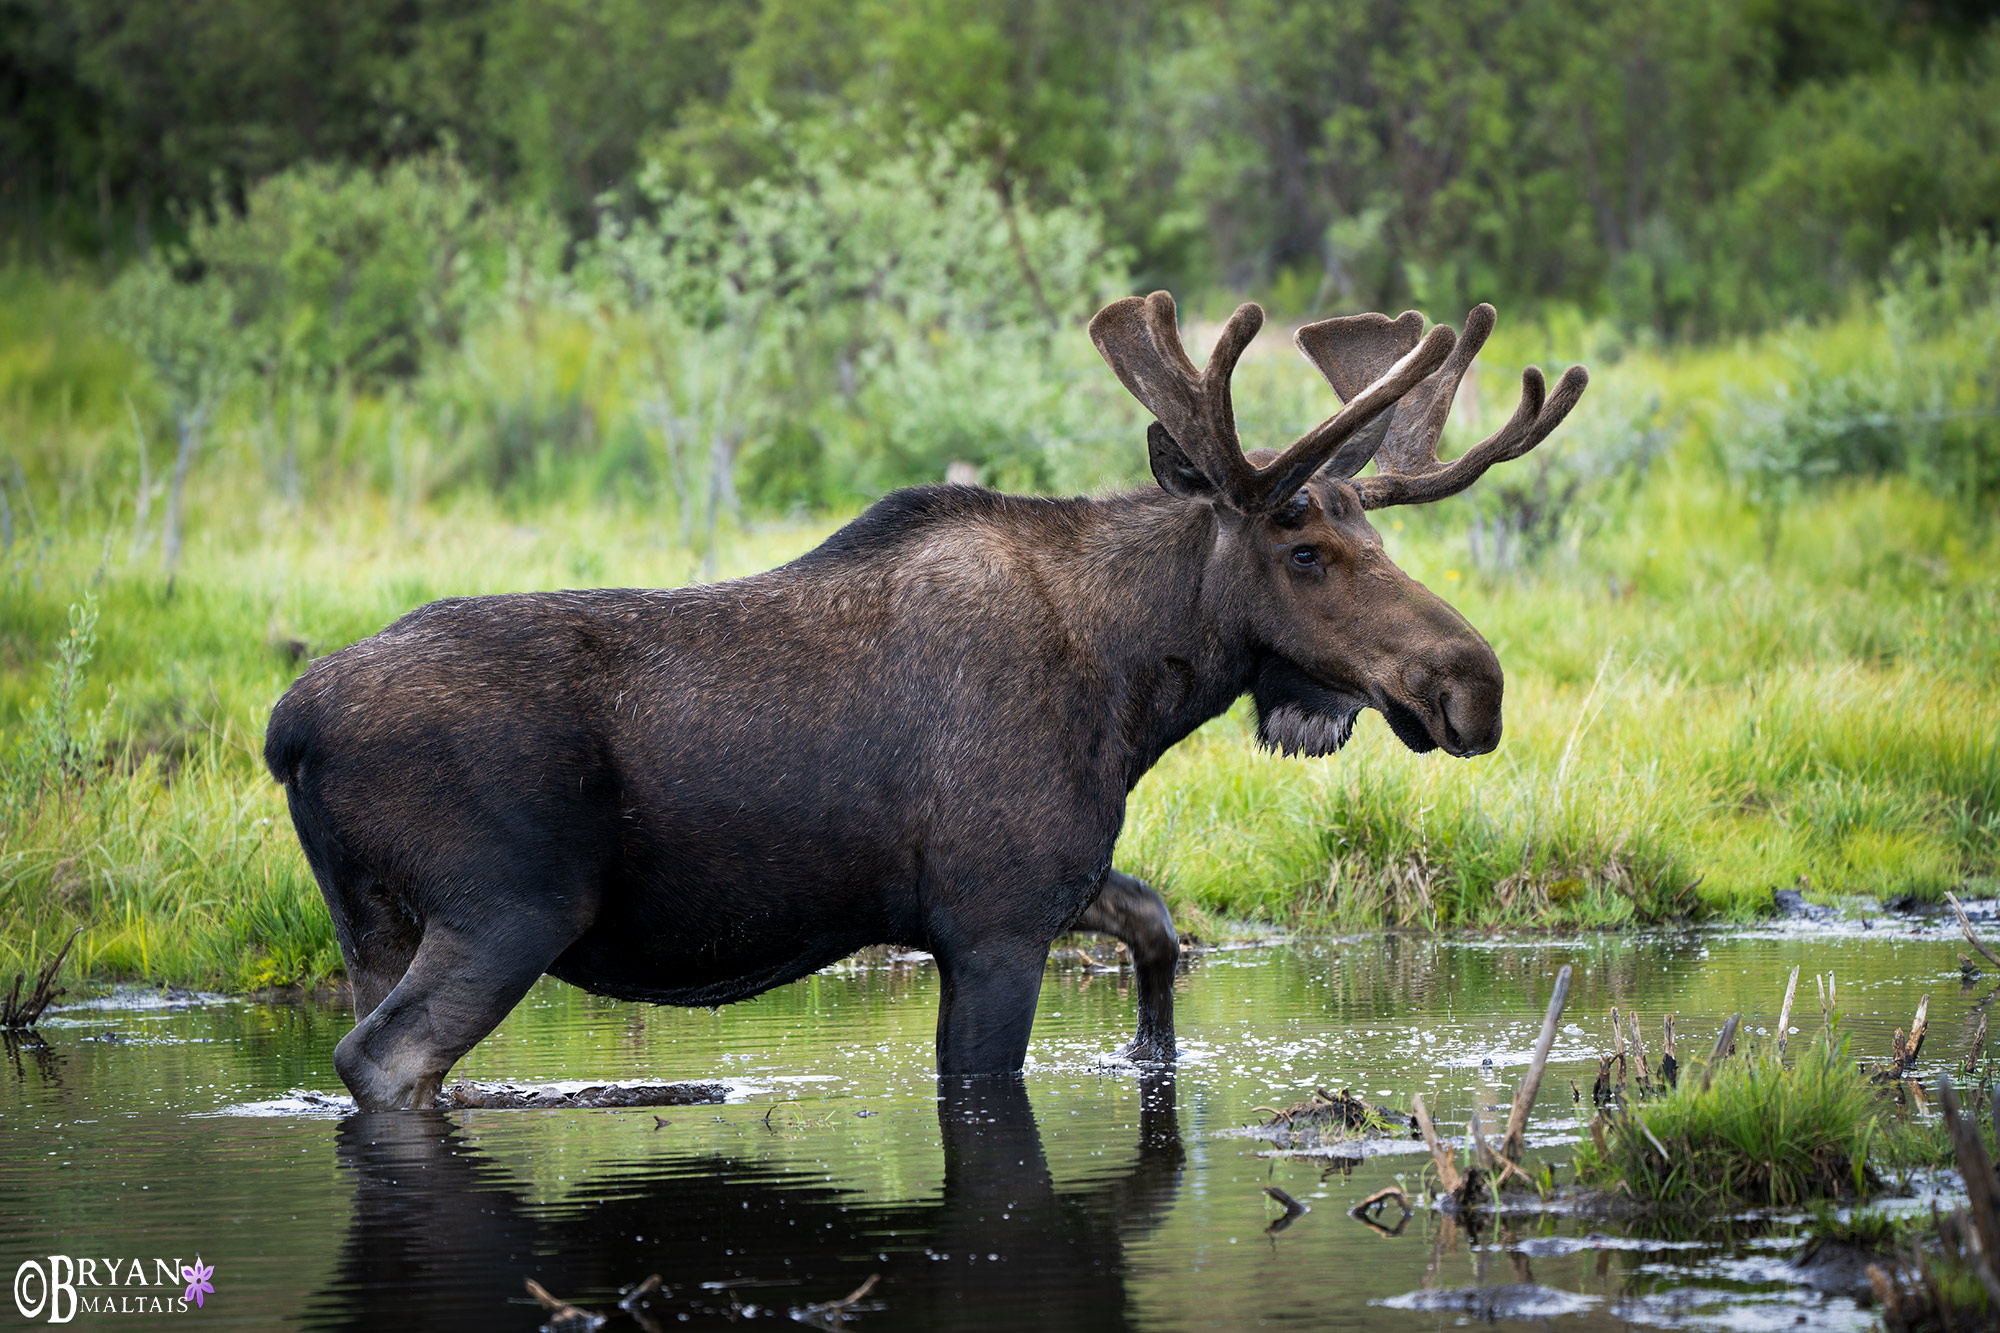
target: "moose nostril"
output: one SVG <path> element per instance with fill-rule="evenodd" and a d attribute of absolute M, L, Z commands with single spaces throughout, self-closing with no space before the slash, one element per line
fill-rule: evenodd
<path fill-rule="evenodd" d="M 1444 739 L 1448 749 L 1458 751 L 1464 748 L 1462 735 L 1454 721 L 1451 709 L 1451 694 L 1447 691 L 1440 691 L 1436 703 L 1437 712 L 1442 722 L 1445 735 Z"/>

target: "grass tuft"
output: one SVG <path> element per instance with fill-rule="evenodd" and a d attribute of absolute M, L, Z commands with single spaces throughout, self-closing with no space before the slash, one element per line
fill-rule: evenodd
<path fill-rule="evenodd" d="M 1846 1046 L 1814 1042 L 1799 1053 L 1795 1064 L 1787 1065 L 1770 1049 L 1723 1061 L 1705 1089 L 1697 1071 L 1684 1071 L 1676 1088 L 1659 1100 L 1611 1114 L 1601 1150 L 1593 1139 L 1579 1146 L 1576 1162 L 1579 1181 L 1598 1188 L 1617 1189 L 1649 1204 L 1701 1211 L 1744 1205 L 1796 1206 L 1814 1201 L 1867 1196 L 1881 1183 L 1870 1158 L 1903 1130 L 1882 1124 L 1880 1095 L 1848 1056 Z"/>

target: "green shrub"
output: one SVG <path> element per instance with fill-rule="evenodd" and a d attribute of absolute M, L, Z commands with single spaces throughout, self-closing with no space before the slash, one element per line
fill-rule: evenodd
<path fill-rule="evenodd" d="M 48 664 L 48 688 L 28 712 L 11 754 L 7 756 L 0 791 L 0 815 L 12 818 L 46 798 L 61 799 L 64 795 L 86 789 L 96 779 L 103 760 L 103 730 L 109 707 L 94 713 L 85 710 L 82 700 L 86 685 L 86 671 L 96 646 L 98 607 L 95 597 L 86 590 L 79 602 L 69 606 L 67 629 L 57 640 L 54 657 Z"/>
<path fill-rule="evenodd" d="M 1927 244 L 1941 228 L 1972 236 L 1994 226 L 1993 200 L 2000 195 L 2000 159 L 1991 148 L 2000 132 L 2000 36 L 1987 35 L 1962 63 L 1935 52 L 1929 59 L 1897 58 L 1884 68 L 1806 85 L 1773 116 L 1763 137 L 1762 164 L 1742 185 L 1729 206 L 1730 265 L 1716 277 L 1731 287 L 1719 298 L 1736 306 L 1739 322 L 1762 322 L 1836 308 L 1851 296 L 1867 292 L 1900 250 Z"/>
<path fill-rule="evenodd" d="M 2000 257 L 1985 236 L 1964 242 L 1945 234 L 1927 253 L 1905 247 L 1879 303 L 1886 337 L 1857 363 L 1829 364 L 1816 355 L 1812 341 L 1793 340 L 1791 369 L 1771 402 L 1739 401 L 1746 428 L 1735 462 L 1762 503 L 1780 505 L 1799 487 L 1847 477 L 1905 473 L 1938 492 L 1977 502 L 2000 490 Z"/>
<path fill-rule="evenodd" d="M 536 267 L 552 267 L 558 237 L 530 211 L 501 206 L 449 151 L 402 160 L 378 172 L 309 163 L 267 178 L 248 189 L 240 211 L 218 201 L 211 215 L 190 221 L 184 262 L 200 281 L 227 290 L 250 362 L 267 377 L 377 384 L 416 375 L 429 350 L 454 348 L 498 293 L 517 254 Z"/>

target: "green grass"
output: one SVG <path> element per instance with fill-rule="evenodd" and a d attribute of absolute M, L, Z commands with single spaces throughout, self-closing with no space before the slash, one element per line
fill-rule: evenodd
<path fill-rule="evenodd" d="M 1884 1098 L 1848 1056 L 1846 1046 L 1813 1041 L 1786 1065 L 1773 1047 L 1721 1062 L 1709 1087 L 1702 1087 L 1700 1068 L 1684 1071 L 1677 1087 L 1660 1099 L 1611 1114 L 1602 1154 L 1590 1138 L 1579 1145 L 1576 1158 L 1577 1179 L 1586 1186 L 1621 1192 L 1645 1204 L 1705 1211 L 1746 1204 L 1791 1207 L 1817 1200 L 1868 1196 L 1879 1182 L 1875 1164 L 1887 1138 L 1909 1132 L 1884 1125 Z"/>
<path fill-rule="evenodd" d="M 1188 932 L 1211 936 L 1247 920 L 1308 929 L 1398 923 L 1440 928 L 1615 926 L 1684 916 L 1745 920 L 1768 908 L 1771 889 L 1807 883 L 1814 896 L 1919 894 L 1991 882 L 2000 854 L 2000 544 L 1985 514 L 1901 476 L 1851 479 L 1760 502 L 1729 463 L 1738 433 L 1808 354 L 1823 368 L 1865 362 L 1889 337 L 1878 322 L 1861 318 L 1751 344 L 1600 358 L 1590 397 L 1546 450 L 1563 459 L 1621 458 L 1638 431 L 1659 436 L 1643 479 L 1625 462 L 1583 490 L 1559 540 L 1532 562 L 1502 568 L 1470 560 L 1464 527 L 1481 497 L 1379 516 L 1398 562 L 1461 608 L 1493 642 L 1508 673 L 1506 739 L 1496 754 L 1471 762 L 1408 754 L 1371 713 L 1339 756 L 1291 761 L 1259 752 L 1242 705 L 1174 750 L 1134 793 L 1119 863 L 1159 884 Z M 31 965 L 76 924 L 82 972 L 238 988 L 315 978 L 338 968 L 331 930 L 259 754 L 264 718 L 300 663 L 371 633 L 412 606 L 448 594 L 570 586 L 682 584 L 702 570 L 657 491 L 606 488 L 610 454 L 574 464 L 537 454 L 535 487 L 419 484 L 420 407 L 363 400 L 323 412 L 302 501 L 287 501 L 272 474 L 270 436 L 248 407 L 224 415 L 189 487 L 189 546 L 171 585 L 152 545 L 132 543 L 136 453 L 121 387 L 130 365 L 91 342 L 69 314 L 80 293 L 48 284 L 12 294 L 49 318 L 0 317 L 0 462 L 15 531 L 0 568 L 0 757 L 18 766 L 72 605 L 93 594 L 100 611 L 81 713 L 102 716 L 109 767 L 0 813 L 0 973 Z M 716 563 L 722 577 L 768 567 L 807 549 L 837 524 L 838 515 L 751 522 L 727 529 Z M 1276 424 L 1313 410 L 1309 371 L 1267 357 L 1244 366 L 1243 416 Z M 1144 465 L 1137 429 L 1063 465 L 1078 478 L 1131 474 Z M 1553 360 L 1533 329 L 1505 331 L 1487 361 Z M 565 334 L 550 355 L 575 360 L 582 344 Z M 165 471 L 165 441 L 153 440 L 153 476 Z"/>

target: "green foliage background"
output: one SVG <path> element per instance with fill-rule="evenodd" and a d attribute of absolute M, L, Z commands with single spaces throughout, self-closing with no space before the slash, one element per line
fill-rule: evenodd
<path fill-rule="evenodd" d="M 1046 0 L 775 0 L 737 5 L 621 0 L 315 0 L 273 8 L 240 0 L 8 0 L 0 40 L 0 225 L 30 257 L 128 255 L 190 228 L 196 215 L 240 206 L 260 180 L 303 163 L 374 170 L 448 146 L 493 198 L 544 210 L 579 240 L 595 233 L 601 201 L 641 212 L 647 162 L 676 184 L 743 185 L 783 157 L 772 127 L 813 127 L 859 156 L 965 126 L 967 154 L 1008 200 L 1088 207 L 1147 286 L 1258 288 L 1288 315 L 1323 306 L 1457 308 L 1477 299 L 1559 301 L 1674 336 L 1740 329 L 1835 306 L 1878 276 L 1899 244 L 1991 229 L 2000 197 L 1996 46 L 1990 5 L 1886 0 L 1382 3 L 1371 0 L 1123 0 L 1086 6 Z"/>
<path fill-rule="evenodd" d="M 1008 489 L 1074 493 L 1145 484 L 1144 417 L 1091 352 L 1081 326 L 1103 299 L 1169 285 L 1197 357 L 1233 302 L 1255 296 L 1279 322 L 1409 304 L 1450 322 L 1484 299 L 1504 315 L 1446 437 L 1458 449 L 1506 417 L 1518 366 L 1591 363 L 1592 391 L 1552 442 L 1451 502 L 1382 516 L 1394 556 L 1492 637 L 1509 672 L 1507 744 L 1474 766 L 1417 759 L 1369 725 L 1332 761 L 1281 761 L 1257 752 L 1240 710 L 1178 747 L 1135 793 L 1120 863 L 1157 881 L 1195 934 L 1247 919 L 1308 927 L 1613 925 L 1767 911 L 1772 888 L 1928 898 L 2000 870 L 2000 251 L 2000 28 L 1973 3 L 1375 4 L 1358 0 L 976 5 L 917 0 L 680 6 L 621 0 L 325 0 L 275 7 L 225 0 L 0 0 L 0 604 L 0 970 L 81 925 L 78 964 L 94 972 L 261 986 L 338 970 L 329 925 L 256 750 L 271 703 L 301 665 L 440 595 L 599 584 L 665 585 L 762 569 L 800 552 L 883 491 L 952 474 Z M 1330 394 L 1272 328 L 1237 371 L 1235 405 L 1250 443 L 1284 442 L 1331 411 Z"/>

